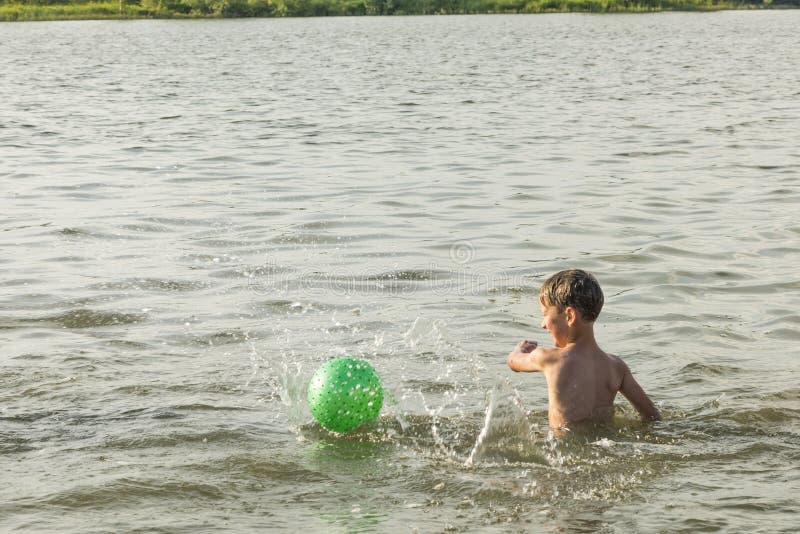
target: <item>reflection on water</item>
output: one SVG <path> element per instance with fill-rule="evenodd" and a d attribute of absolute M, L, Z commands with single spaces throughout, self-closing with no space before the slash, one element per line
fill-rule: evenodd
<path fill-rule="evenodd" d="M 0 491 L 0 531 L 74 532 L 211 530 L 493 532 L 794 531 L 797 513 L 800 394 L 796 385 L 800 231 L 793 208 L 800 199 L 800 155 L 793 141 L 800 126 L 796 45 L 797 13 L 771 12 L 600 16 L 583 15 L 210 21 L 79 22 L 1 25 L 0 52 L 7 62 L 0 83 L 0 168 L 6 209 L 0 223 L 0 334 L 4 347 L 0 377 L 0 444 L 6 483 Z M 508 373 L 504 356 L 520 338 L 543 341 L 534 300 L 540 282 L 556 270 L 577 266 L 594 271 L 608 296 L 596 332 L 603 347 L 625 358 L 666 418 L 647 426 L 621 398 L 613 425 L 560 437 L 548 435 L 544 378 Z M 324 361 L 344 354 L 367 358 L 380 373 L 388 396 L 380 419 L 346 435 L 331 434 L 313 422 L 304 398 L 309 378 Z"/>

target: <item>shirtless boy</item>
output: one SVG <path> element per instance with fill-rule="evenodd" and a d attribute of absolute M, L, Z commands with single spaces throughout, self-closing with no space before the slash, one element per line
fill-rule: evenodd
<path fill-rule="evenodd" d="M 573 429 L 583 423 L 609 422 L 613 417 L 615 397 L 618 391 L 628 399 L 644 420 L 653 421 L 662 419 L 659 411 L 634 378 L 629 368 L 619 357 L 603 352 L 595 340 L 593 327 L 604 303 L 602 290 L 594 276 L 582 270 L 566 270 L 555 274 L 544 283 L 539 292 L 539 303 L 543 319 L 541 326 L 551 334 L 555 348 L 539 347 L 536 341 L 521 341 L 508 356 L 508 365 L 513 371 L 542 372 L 547 382 L 549 403 L 549 426 L 555 431 Z"/>

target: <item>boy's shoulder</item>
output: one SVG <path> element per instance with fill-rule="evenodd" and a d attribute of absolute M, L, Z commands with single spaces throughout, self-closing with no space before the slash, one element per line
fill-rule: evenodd
<path fill-rule="evenodd" d="M 545 363 L 555 363 L 563 359 L 567 352 L 567 348 L 553 347 L 537 347 L 536 352 L 540 353 L 540 359 Z"/>
<path fill-rule="evenodd" d="M 608 362 L 609 378 L 614 385 L 614 387 L 617 391 L 621 387 L 626 377 L 630 372 L 628 365 L 619 357 L 610 353 L 605 353 L 606 361 Z"/>
<path fill-rule="evenodd" d="M 618 356 L 614 354 L 608 353 L 604 353 L 608 359 L 611 365 L 619 370 L 624 373 L 628 370 L 627 364 Z"/>
<path fill-rule="evenodd" d="M 604 351 L 596 346 L 594 350 L 583 351 L 579 349 L 575 352 L 579 359 L 586 358 L 592 358 L 602 366 L 611 369 L 622 376 L 628 371 L 628 366 L 619 356 Z M 562 358 L 565 356 L 566 352 L 561 352 L 555 357 Z M 558 350 L 565 351 L 565 349 L 555 349 Z"/>

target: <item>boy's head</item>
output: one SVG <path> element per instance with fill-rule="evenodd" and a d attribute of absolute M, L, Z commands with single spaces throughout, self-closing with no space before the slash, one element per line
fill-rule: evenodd
<path fill-rule="evenodd" d="M 593 323 L 598 317 L 604 302 L 604 295 L 596 278 L 588 272 L 577 269 L 571 269 L 558 272 L 545 281 L 539 292 L 539 302 L 546 307 L 556 307 L 560 313 L 569 307 L 578 311 L 583 319 Z"/>

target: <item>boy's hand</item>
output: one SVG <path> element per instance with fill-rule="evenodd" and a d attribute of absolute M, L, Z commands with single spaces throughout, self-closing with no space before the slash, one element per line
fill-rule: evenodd
<path fill-rule="evenodd" d="M 548 352 L 536 351 L 538 347 L 538 343 L 534 341 L 525 340 L 518 343 L 515 348 L 508 356 L 508 365 L 513 371 L 518 372 L 522 371 L 527 372 L 531 372 L 542 371 L 544 367 L 549 361 L 550 357 Z"/>

